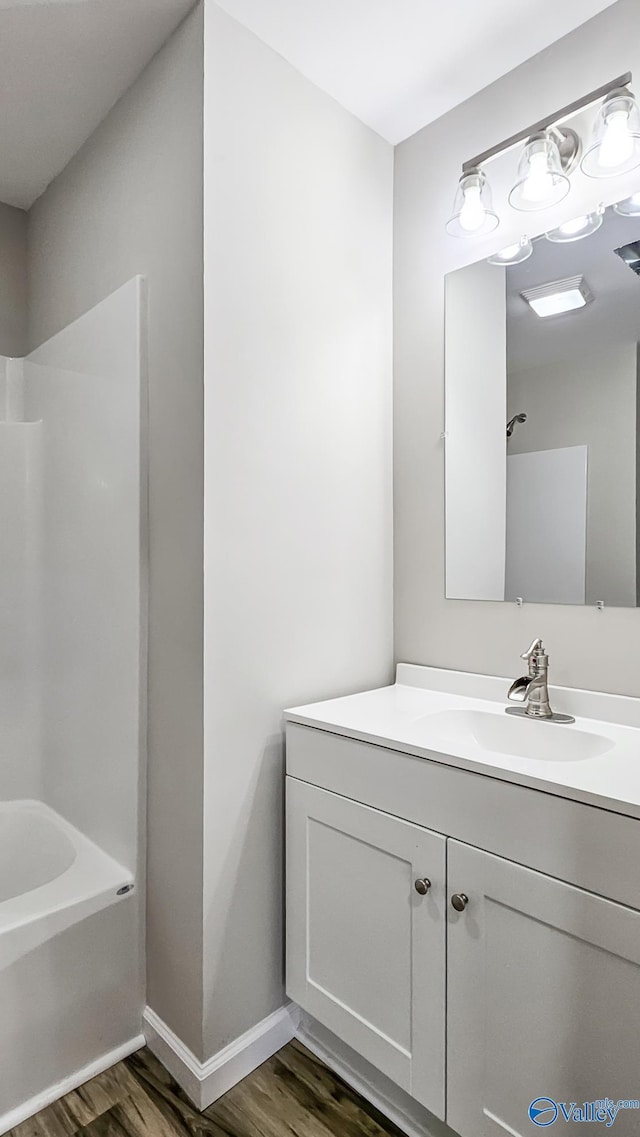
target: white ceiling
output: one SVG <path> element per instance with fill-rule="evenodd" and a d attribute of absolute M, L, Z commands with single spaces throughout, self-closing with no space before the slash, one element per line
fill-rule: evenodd
<path fill-rule="evenodd" d="M 82 145 L 192 7 L 195 0 L 0 0 L 0 200 L 27 209 Z"/>
<path fill-rule="evenodd" d="M 612 4 L 615 0 L 218 0 L 220 6 L 290 62 L 295 68 L 393 144 L 398 143 Z"/>

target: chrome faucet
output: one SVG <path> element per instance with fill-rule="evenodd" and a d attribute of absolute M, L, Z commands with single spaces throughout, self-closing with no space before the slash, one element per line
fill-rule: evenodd
<path fill-rule="evenodd" d="M 535 638 L 528 650 L 520 657 L 528 662 L 528 675 L 516 679 L 509 688 L 508 696 L 510 700 L 527 703 L 523 708 L 506 708 L 506 713 L 547 721 L 570 723 L 576 720 L 571 716 L 559 714 L 552 711 L 549 700 L 548 683 L 548 667 L 549 661 L 541 638 Z"/>

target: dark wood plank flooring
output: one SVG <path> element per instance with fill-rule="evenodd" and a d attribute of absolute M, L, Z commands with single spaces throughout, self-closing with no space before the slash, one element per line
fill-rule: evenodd
<path fill-rule="evenodd" d="M 401 1137 L 398 1130 L 299 1043 L 294 1040 L 200 1115 L 165 1069 L 149 1051 L 143 1049 L 12 1130 L 6 1137 L 338 1137 Z"/>

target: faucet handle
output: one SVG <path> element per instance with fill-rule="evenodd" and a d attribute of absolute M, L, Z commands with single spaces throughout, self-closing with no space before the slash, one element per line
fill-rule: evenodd
<path fill-rule="evenodd" d="M 521 659 L 528 661 L 538 652 L 544 653 L 544 648 L 542 639 L 538 637 L 534 639 L 534 640 L 527 651 L 521 655 Z"/>

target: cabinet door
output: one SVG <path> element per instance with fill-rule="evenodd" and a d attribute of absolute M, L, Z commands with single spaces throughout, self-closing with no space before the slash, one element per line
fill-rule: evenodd
<path fill-rule="evenodd" d="M 444 1117 L 445 913 L 445 838 L 417 826 L 289 777 L 287 781 L 287 991 L 296 1003 L 440 1118 Z M 426 895 L 420 895 L 414 884 L 425 877 L 432 883 Z"/>
<path fill-rule="evenodd" d="M 449 840 L 448 851 L 449 894 L 466 894 L 469 903 L 459 914 L 448 904 L 447 1041 L 447 1123 L 463 1137 L 531 1137 L 554 1123 L 555 1103 L 561 1128 L 565 1126 L 559 1103 L 570 1109 L 606 1097 L 614 1100 L 639 1098 L 638 1059 L 640 1052 L 640 913 L 498 857 Z M 640 1110 L 619 1114 L 615 1129 L 624 1135 L 640 1134 Z M 551 1099 L 535 1125 L 529 1115 L 529 1108 L 538 1097 Z"/>

